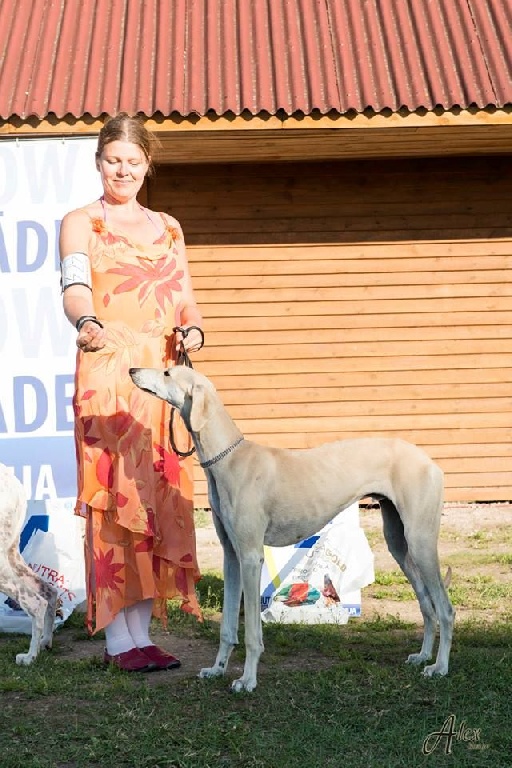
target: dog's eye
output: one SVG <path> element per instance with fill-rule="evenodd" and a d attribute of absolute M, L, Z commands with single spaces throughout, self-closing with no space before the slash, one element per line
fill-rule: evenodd
<path fill-rule="evenodd" d="M 165 369 L 163 374 L 165 377 L 169 377 L 170 375 L 170 371 L 167 369 Z"/>

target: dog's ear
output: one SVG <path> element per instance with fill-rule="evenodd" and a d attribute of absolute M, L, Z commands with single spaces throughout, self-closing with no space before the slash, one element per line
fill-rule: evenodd
<path fill-rule="evenodd" d="M 193 432 L 199 432 L 207 421 L 206 412 L 205 386 L 202 384 L 196 384 L 192 388 L 192 399 L 190 413 L 190 427 Z"/>

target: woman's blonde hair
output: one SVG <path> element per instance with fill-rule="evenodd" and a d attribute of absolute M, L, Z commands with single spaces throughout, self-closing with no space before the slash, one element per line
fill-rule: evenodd
<path fill-rule="evenodd" d="M 107 119 L 99 133 L 96 154 L 96 158 L 99 159 L 106 145 L 114 141 L 125 141 L 135 144 L 140 148 L 149 164 L 147 175 L 150 176 L 154 174 L 154 168 L 152 160 L 152 151 L 157 145 L 157 140 L 153 135 L 145 126 L 141 118 L 132 116 L 125 112 L 121 112 L 115 116 Z"/>

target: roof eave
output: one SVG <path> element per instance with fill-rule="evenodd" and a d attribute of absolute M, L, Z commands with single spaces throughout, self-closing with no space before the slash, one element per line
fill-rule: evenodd
<path fill-rule="evenodd" d="M 378 113 L 368 110 L 363 113 L 351 112 L 342 115 L 336 112 L 287 115 L 283 113 L 275 115 L 265 113 L 236 115 L 232 113 L 182 116 L 176 113 L 168 116 L 157 114 L 145 117 L 147 127 L 158 136 L 162 146 L 157 163 L 230 162 L 253 160 L 308 160 L 334 158 L 479 154 L 510 154 L 512 145 L 512 104 L 500 109 L 494 107 L 445 110 L 441 109 L 392 112 L 388 110 Z M 34 117 L 24 120 L 17 118 L 0 122 L 0 138 L 73 137 L 98 134 L 106 115 L 96 118 L 88 115 L 78 118 L 68 115 L 61 119 L 50 115 L 43 119 Z"/>

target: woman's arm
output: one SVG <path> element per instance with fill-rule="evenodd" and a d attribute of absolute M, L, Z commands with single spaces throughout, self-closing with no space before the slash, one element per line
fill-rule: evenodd
<path fill-rule="evenodd" d="M 174 241 L 179 253 L 178 263 L 183 272 L 181 300 L 178 306 L 181 327 L 186 327 L 195 326 L 203 329 L 203 318 L 195 299 L 188 263 L 185 244 L 182 229 L 178 222 L 174 219 L 168 219 L 171 226 L 178 230 L 180 237 Z M 203 338 L 197 330 L 192 330 L 183 341 L 178 333 L 177 346 L 179 347 L 182 341 L 187 352 L 196 351 L 201 348 L 203 342 Z"/>
<path fill-rule="evenodd" d="M 63 218 L 60 229 L 59 246 L 61 262 L 68 256 L 72 254 L 79 254 L 88 258 L 91 230 L 89 216 L 82 210 L 77 210 L 69 213 Z M 71 284 L 63 290 L 63 306 L 66 317 L 74 326 L 82 316 L 95 316 L 91 287 L 81 284 Z M 87 321 L 82 324 L 77 337 L 77 346 L 84 351 L 95 351 L 103 347 L 105 343 L 105 334 L 102 327 L 92 321 Z"/>

